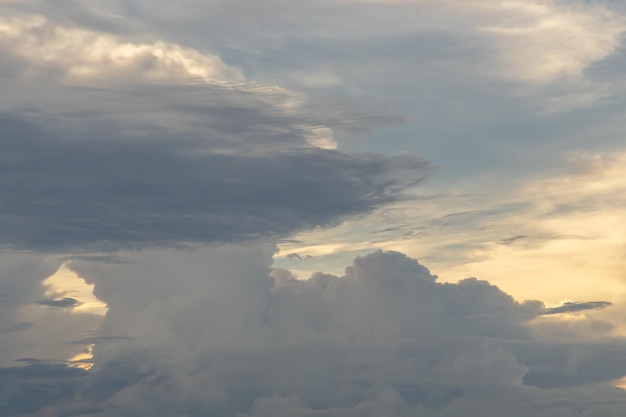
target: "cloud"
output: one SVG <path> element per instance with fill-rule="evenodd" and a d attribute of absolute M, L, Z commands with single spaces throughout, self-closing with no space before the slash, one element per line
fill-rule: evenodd
<path fill-rule="evenodd" d="M 498 244 L 503 245 L 510 245 L 522 239 L 528 238 L 528 236 L 524 235 L 519 235 L 517 236 L 516 236 L 500 240 L 498 243 Z"/>
<path fill-rule="evenodd" d="M 43 306 L 63 308 L 73 308 L 81 305 L 82 303 L 78 300 L 74 298 L 69 297 L 65 297 L 60 299 L 43 299 L 38 301 L 37 304 Z"/>
<path fill-rule="evenodd" d="M 536 322 L 546 309 L 539 301 L 518 302 L 488 282 L 468 278 L 457 283 L 440 283 L 423 265 L 397 252 L 377 252 L 356 259 L 342 277 L 319 273 L 304 281 L 295 279 L 288 270 L 270 270 L 273 247 L 250 244 L 205 248 L 195 253 L 152 250 L 125 254 L 131 263 L 100 263 L 86 260 L 74 261 L 72 266 L 96 285 L 96 294 L 111 306 L 98 338 L 93 339 L 95 364 L 81 383 L 80 393 L 45 410 L 49 413 L 68 408 L 98 410 L 97 416 L 269 416 L 320 416 L 347 417 L 378 416 L 419 417 L 467 415 L 500 416 L 505 410 L 512 416 L 562 417 L 578 412 L 584 416 L 620 415 L 626 407 L 626 394 L 610 384 L 626 373 L 619 359 L 626 342 L 607 335 L 578 332 L 575 337 L 550 337 L 535 332 Z"/>
<path fill-rule="evenodd" d="M 62 403 L 73 400 L 77 396 L 80 385 L 85 379 L 86 372 L 77 368 L 70 368 L 62 364 L 51 364 L 34 362 L 24 366 L 5 368 L 0 368 L 0 415 L 6 416 L 27 415 L 27 413 L 39 411 L 48 406 Z"/>
<path fill-rule="evenodd" d="M 0 332 L 12 331 L 13 332 L 26 330 L 33 326 L 30 321 L 22 319 L 18 313 L 21 308 L 34 302 L 41 297 L 40 281 L 52 274 L 58 266 L 58 261 L 51 257 L 44 257 L 28 254 L 13 254 L 9 255 L 3 254 L 0 258 L 0 288 L 3 294 L 0 304 Z M 2 352 L 9 349 L 7 342 L 0 346 L 0 363 L 2 363 Z"/>
<path fill-rule="evenodd" d="M 147 7 L 137 3 L 132 5 L 142 18 L 173 32 L 185 25 L 198 28 L 208 19 L 224 43 L 232 47 L 256 52 L 289 47 L 289 43 L 305 42 L 315 48 L 322 41 L 331 52 L 338 44 L 356 47 L 368 44 L 367 58 L 345 48 L 351 59 L 374 73 L 379 69 L 375 61 L 388 59 L 420 60 L 426 56 L 425 65 L 462 66 L 465 74 L 470 65 L 493 77 L 540 84 L 571 78 L 582 78 L 586 69 L 616 52 L 621 44 L 621 35 L 626 28 L 624 19 L 610 2 L 559 1 L 535 0 L 529 1 L 513 0 L 496 4 L 484 0 L 470 1 L 358 1 L 328 0 L 285 9 L 281 0 L 266 2 L 263 8 L 255 8 L 254 20 L 242 13 L 243 3 L 202 2 L 187 0 L 183 8 L 175 13 L 167 8 Z M 320 62 L 311 61 L 316 66 L 294 71 L 293 76 L 308 84 L 310 80 L 336 83 L 346 79 L 339 66 L 335 65 L 330 75 Z M 472 50 L 468 55 L 459 50 L 459 43 Z M 114 8 L 119 15 L 128 11 L 120 6 Z M 402 44 L 407 38 L 414 41 L 411 47 Z M 427 47 L 419 43 L 426 37 L 430 40 Z M 213 33 L 211 28 L 205 28 L 203 33 Z M 304 54 L 298 50 L 300 59 Z"/>
<path fill-rule="evenodd" d="M 334 149 L 333 132 L 322 124 L 323 116 L 304 104 L 301 97 L 281 88 L 246 82 L 234 82 L 233 71 L 217 58 L 171 44 L 136 44 L 110 35 L 79 29 L 37 16 L 19 14 L 14 18 L 2 18 L 2 35 L 7 39 L 5 55 L 21 57 L 26 69 L 2 82 L 10 90 L 0 106 L 0 131 L 5 139 L 0 146 L 0 166 L 13 174 L 0 181 L 0 190 L 6 199 L 0 210 L 0 221 L 6 229 L 0 248 L 49 252 L 109 251 L 124 248 L 226 243 L 258 238 L 285 236 L 297 230 L 337 224 L 348 217 L 364 214 L 399 198 L 406 187 L 424 179 L 428 165 L 417 158 L 345 153 Z M 106 86 L 97 86 L 88 80 L 96 76 L 108 77 Z"/>
<path fill-rule="evenodd" d="M 125 41 L 114 35 L 92 31 L 74 26 L 62 26 L 41 15 L 15 13 L 0 18 L 0 38 L 5 45 L 4 49 L 15 61 L 18 68 L 22 65 L 25 75 L 32 76 L 42 75 L 60 77 L 64 82 L 88 85 L 106 85 L 116 81 L 169 82 L 183 82 L 192 79 L 207 82 L 226 82 L 242 81 L 243 77 L 237 70 L 224 64 L 216 55 L 208 56 L 191 49 L 174 44 L 158 41 L 150 44 Z"/>
<path fill-rule="evenodd" d="M 68 346 L 67 341 L 83 338 L 100 325 L 103 317 L 83 308 L 90 306 L 90 299 L 80 292 L 70 291 L 71 285 L 84 283 L 79 278 L 67 288 L 68 291 L 50 292 L 50 287 L 43 285 L 47 278 L 54 275 L 63 262 L 62 257 L 25 253 L 13 253 L 1 252 L 0 257 L 0 290 L 5 294 L 0 301 L 0 331 L 2 342 L 0 346 L 0 367 L 12 366 L 15 360 L 27 356 L 47 360 L 63 361 L 73 356 L 81 350 L 81 346 Z"/>
<path fill-rule="evenodd" d="M 506 74 L 517 79 L 545 82 L 568 76 L 581 77 L 585 69 L 593 63 L 601 60 L 616 52 L 621 43 L 620 35 L 626 30 L 626 22 L 623 17 L 599 5 L 580 2 L 542 1 L 508 1 L 486 14 L 493 23 L 487 23 L 480 29 L 490 35 L 499 53 L 499 58 L 506 69 Z"/>
<path fill-rule="evenodd" d="M 169 377 L 138 357 L 136 367 L 115 353 L 106 357 L 106 347 L 149 343 L 139 332 L 110 325 L 129 307 L 129 325 L 142 325 L 135 314 L 154 301 L 171 294 L 177 300 L 178 287 L 163 283 L 154 287 L 158 294 L 137 303 L 127 298 L 119 303 L 115 277 L 96 283 L 96 296 L 117 303 L 98 332 L 106 307 L 90 294 L 92 287 L 81 285 L 81 278 L 64 272 L 64 262 L 95 264 L 132 270 L 135 254 L 117 252 L 132 249 L 184 247 L 192 251 L 208 245 L 284 237 L 300 229 L 331 226 L 353 216 L 362 215 L 403 197 L 404 190 L 425 178 L 429 164 L 417 158 L 348 153 L 337 150 L 332 131 L 323 121 L 332 107 L 323 108 L 286 89 L 242 80 L 240 71 L 223 63 L 219 57 L 157 39 L 134 39 L 76 27 L 65 20 L 20 13 L 0 17 L 1 68 L 0 131 L 0 169 L 8 173 L 0 178 L 0 227 L 7 229 L 0 241 L 0 333 L 9 335 L 0 347 L 0 365 L 7 376 L 0 384 L 0 414 L 63 415 L 102 407 L 145 383 L 165 387 Z M 94 340 L 103 365 L 86 380 L 71 368 L 86 365 L 83 346 L 75 340 Z M 44 360 L 67 361 L 67 366 L 43 367 L 42 363 L 14 366 L 17 358 L 26 356 Z M 260 244 L 266 281 L 275 245 Z M 249 302 L 252 298 L 221 292 L 219 281 L 215 292 L 230 302 Z M 220 338 L 230 340 L 229 324 L 217 321 L 225 329 Z M 150 345 L 139 356 L 152 357 Z M 159 329 L 158 320 L 143 330 Z M 343 111 L 333 113 L 333 120 L 341 120 Z M 156 339 L 167 342 L 167 331 Z M 238 313 L 233 310 L 228 315 L 237 321 Z M 400 172 L 410 173 L 408 177 L 398 178 Z"/>
<path fill-rule="evenodd" d="M 515 0 L 494 4 L 488 0 L 463 1 L 358 1 L 328 0 L 285 8 L 282 0 L 268 0 L 260 7 L 237 1 L 226 4 L 220 1 L 201 2 L 185 0 L 176 11 L 160 0 L 147 6 L 139 2 L 93 2 L 87 5 L 72 1 L 65 1 L 64 21 L 90 25 L 94 30 L 134 34 L 139 40 L 148 27 L 182 43 L 231 54 L 271 79 L 291 80 L 303 88 L 343 85 L 356 86 L 356 80 L 379 84 L 414 83 L 423 76 L 429 80 L 447 73 L 449 83 L 458 76 L 495 79 L 514 81 L 507 87 L 517 95 L 539 94 L 548 84 L 555 83 L 559 106 L 565 106 L 563 98 L 587 103 L 609 92 L 601 81 L 595 86 L 589 73 L 593 66 L 618 52 L 626 24 L 618 6 L 607 1 Z M 171 43 L 149 43 L 144 40 L 125 44 L 124 48 L 101 41 L 95 43 L 92 58 L 105 64 L 119 57 L 132 67 L 167 68 L 168 73 L 199 67 L 186 62 L 206 62 L 187 47 L 179 50 Z M 43 2 L 31 2 L 31 5 L 12 5 L 10 11 L 20 10 L 43 11 L 52 17 L 60 13 Z M 66 33 L 52 32 L 50 43 L 54 46 Z M 171 59 L 154 58 L 159 54 L 170 54 Z M 216 59 L 205 67 L 218 68 Z M 37 42 L 26 45 L 38 52 Z M 75 64 L 78 58 L 64 57 Z M 71 56 L 84 57 L 82 51 Z M 260 55 L 268 59 L 250 59 Z"/>
<path fill-rule="evenodd" d="M 426 165 L 421 161 L 408 158 L 391 158 L 372 155 L 349 155 L 332 150 L 308 149 L 266 154 L 226 154 L 212 150 L 211 143 L 203 143 L 200 138 L 148 138 L 142 140 L 114 137 L 85 139 L 35 127 L 6 118 L 0 118 L 6 139 L 0 146 L 0 165 L 12 171 L 12 177 L 0 181 L 0 188 L 6 201 L 1 210 L 5 232 L 0 240 L 2 248 L 47 251 L 113 250 L 126 247 L 171 246 L 199 243 L 224 243 L 266 236 L 283 236 L 299 229 L 334 224 L 346 217 L 365 213 L 397 199 L 404 185 L 392 178 L 395 171 L 404 168 L 413 169 L 418 179 L 423 177 Z"/>
<path fill-rule="evenodd" d="M 612 305 L 612 303 L 604 301 L 599 301 L 595 302 L 566 302 L 561 306 L 557 307 L 549 308 L 545 310 L 544 315 L 549 315 L 567 313 L 572 313 L 581 312 L 589 310 L 603 309 Z"/>
<path fill-rule="evenodd" d="M 29 322 L 17 322 L 10 325 L 6 325 L 2 328 L 0 328 L 0 333 L 7 333 L 20 332 L 25 331 L 31 328 L 34 324 L 35 323 Z"/>

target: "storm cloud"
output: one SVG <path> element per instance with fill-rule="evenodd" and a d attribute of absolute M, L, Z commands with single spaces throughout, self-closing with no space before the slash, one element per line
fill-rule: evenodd
<path fill-rule="evenodd" d="M 350 113 L 334 107 L 311 106 L 305 96 L 274 86 L 245 81 L 237 69 L 224 64 L 219 57 L 161 41 L 147 43 L 80 28 L 28 13 L 17 13 L 11 18 L 2 18 L 0 36 L 5 41 L 4 57 L 23 68 L 0 81 L 6 93 L 0 103 L 0 171 L 8 173 L 0 178 L 0 225 L 3 231 L 0 249 L 60 252 L 109 251 L 116 249 L 229 243 L 262 237 L 282 237 L 302 229 L 334 225 L 349 217 L 364 214 L 402 197 L 402 191 L 426 178 L 429 164 L 413 156 L 393 157 L 370 153 L 350 154 L 337 150 L 332 131 L 324 122 L 351 118 Z"/>
<path fill-rule="evenodd" d="M 4 416 L 25 415 L 32 412 L 36 412 L 48 406 L 71 401 L 78 395 L 80 384 L 85 381 L 86 373 L 83 369 L 70 368 L 63 364 L 54 364 L 27 360 L 24 366 L 5 368 L 0 368 L 0 415 Z"/>
<path fill-rule="evenodd" d="M 205 143 L 198 138 L 104 138 L 68 137 L 62 133 L 47 131 L 5 117 L 0 120 L 4 138 L 0 145 L 0 167 L 12 175 L 1 177 L 0 188 L 3 198 L 0 216 L 4 232 L 0 240 L 0 246 L 6 249 L 53 251 L 107 250 L 151 246 L 172 246 L 199 243 L 217 244 L 261 237 L 277 237 L 304 228 L 335 224 L 347 216 L 362 214 L 400 197 L 403 185 L 393 179 L 394 170 L 415 169 L 415 179 L 424 178 L 425 164 L 411 158 L 385 158 L 373 155 L 348 155 L 339 151 L 310 148 L 247 155 L 212 152 L 211 142 Z"/>

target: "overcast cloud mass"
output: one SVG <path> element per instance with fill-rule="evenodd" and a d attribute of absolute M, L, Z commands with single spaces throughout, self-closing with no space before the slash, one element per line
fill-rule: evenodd
<path fill-rule="evenodd" d="M 623 100 L 626 84 L 623 74 L 626 7 L 616 1 L 509 0 L 324 0 L 315 2 L 187 0 L 177 2 L 0 0 L 0 417 L 492 417 L 613 417 L 626 414 L 626 291 L 623 265 L 626 200 Z"/>

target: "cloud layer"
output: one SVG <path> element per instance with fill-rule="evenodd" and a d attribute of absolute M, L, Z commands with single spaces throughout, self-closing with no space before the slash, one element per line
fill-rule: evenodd
<path fill-rule="evenodd" d="M 424 175 L 423 164 L 416 160 L 378 157 L 373 155 L 350 156 L 336 151 L 311 148 L 236 155 L 213 151 L 210 138 L 161 137 L 131 138 L 108 137 L 95 131 L 90 138 L 46 130 L 6 118 L 0 119 L 5 139 L 0 146 L 0 166 L 13 173 L 0 179 L 0 190 L 4 197 L 1 213 L 4 232 L 0 245 L 5 248 L 51 251 L 108 250 L 126 247 L 171 246 L 198 243 L 223 243 L 265 236 L 281 236 L 298 229 L 333 224 L 348 215 L 365 213 L 398 197 L 403 185 L 393 179 L 393 171 L 404 168 L 414 168 L 418 180 Z"/>

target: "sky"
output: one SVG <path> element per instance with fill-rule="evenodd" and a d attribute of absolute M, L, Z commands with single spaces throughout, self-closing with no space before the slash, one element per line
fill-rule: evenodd
<path fill-rule="evenodd" d="M 626 143 L 622 133 L 626 127 L 626 4 L 613 0 L 278 0 L 82 1 L 0 0 L 0 417 L 513 417 L 617 416 L 626 414 Z"/>

